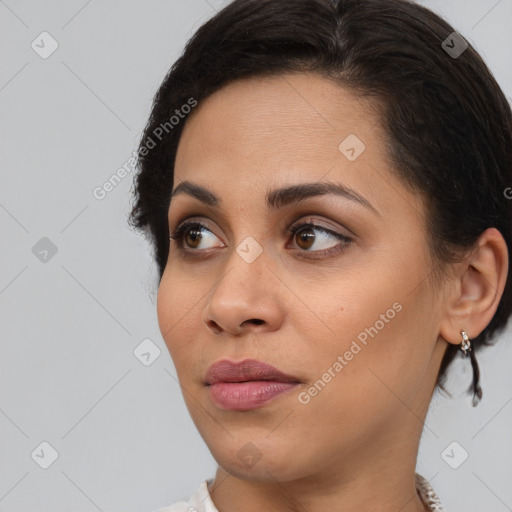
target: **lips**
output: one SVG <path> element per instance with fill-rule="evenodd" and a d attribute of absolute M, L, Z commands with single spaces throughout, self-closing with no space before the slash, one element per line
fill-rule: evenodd
<path fill-rule="evenodd" d="M 246 359 L 239 362 L 224 360 L 219 361 L 210 366 L 205 378 L 205 382 L 211 399 L 216 406 L 221 409 L 235 411 L 245 411 L 262 407 L 277 397 L 296 388 L 301 383 L 298 379 L 292 376 L 285 374 L 276 368 L 263 362 L 251 359 Z"/>
<path fill-rule="evenodd" d="M 285 374 L 276 368 L 266 363 L 252 359 L 246 359 L 239 362 L 234 362 L 227 360 L 220 360 L 211 365 L 206 375 L 205 380 L 206 384 L 209 385 L 222 382 L 229 383 L 257 381 L 293 382 L 298 383 L 299 379 Z"/>

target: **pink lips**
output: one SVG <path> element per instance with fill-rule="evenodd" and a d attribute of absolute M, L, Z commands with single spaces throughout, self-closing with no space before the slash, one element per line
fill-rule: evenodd
<path fill-rule="evenodd" d="M 227 360 L 220 360 L 210 366 L 205 378 L 213 402 L 220 408 L 230 410 L 247 410 L 257 408 L 262 406 L 275 397 L 297 386 L 301 382 L 294 377 L 287 375 L 270 365 L 253 359 L 246 359 L 239 362 L 234 362 Z"/>

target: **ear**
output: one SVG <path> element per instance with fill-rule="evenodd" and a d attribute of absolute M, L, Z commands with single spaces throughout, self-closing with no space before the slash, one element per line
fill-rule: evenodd
<path fill-rule="evenodd" d="M 448 342 L 457 345 L 462 341 L 461 331 L 465 331 L 470 339 L 477 337 L 488 325 L 496 312 L 504 290 L 508 273 L 508 251 L 506 243 L 500 232 L 495 228 L 488 228 L 480 237 L 470 255 L 454 267 L 454 277 L 448 282 L 447 301 L 445 307 L 445 313 L 440 326 L 440 335 Z"/>

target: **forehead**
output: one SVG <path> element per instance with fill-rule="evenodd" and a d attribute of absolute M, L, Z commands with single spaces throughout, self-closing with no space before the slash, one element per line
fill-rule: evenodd
<path fill-rule="evenodd" d="M 317 74 L 291 73 L 273 77 L 257 77 L 235 81 L 223 87 L 201 102 L 186 121 L 176 156 L 176 171 L 185 173 L 204 172 L 205 158 L 209 169 L 235 167 L 241 172 L 258 170 L 259 175 L 266 169 L 274 173 L 279 170 L 294 169 L 298 173 L 306 165 L 312 172 L 325 173 L 335 164 L 344 164 L 348 161 L 340 149 L 340 144 L 350 136 L 350 140 L 360 140 L 359 150 L 364 146 L 364 151 L 361 155 L 362 160 L 373 154 L 376 161 L 385 157 L 379 120 L 373 104 L 356 97 L 351 91 Z"/>
<path fill-rule="evenodd" d="M 275 150 L 286 151 L 286 158 L 316 159 L 319 151 L 333 157 L 339 154 L 338 146 L 348 135 L 353 134 L 370 144 L 375 144 L 380 134 L 377 127 L 379 119 L 373 108 L 375 104 L 357 97 L 350 90 L 319 75 L 293 73 L 272 77 L 257 77 L 240 80 L 230 83 L 202 101 L 187 121 L 180 146 L 181 151 L 185 150 L 188 136 L 192 131 L 195 140 L 211 147 L 219 157 L 222 152 L 256 155 L 260 157 L 272 156 L 277 157 Z"/>
<path fill-rule="evenodd" d="M 279 76 L 249 78 L 230 83 L 201 102 L 186 121 L 175 160 L 175 186 L 185 180 L 208 186 L 230 202 L 239 196 L 251 201 L 254 197 L 264 197 L 268 190 L 293 183 L 323 181 L 341 182 L 370 200 L 382 212 L 390 208 L 396 208 L 408 193 L 394 176 L 387 151 L 386 137 L 381 125 L 377 104 L 360 98 L 345 87 L 317 74 L 291 73 Z M 405 199 L 416 208 L 422 207 L 409 197 Z"/>

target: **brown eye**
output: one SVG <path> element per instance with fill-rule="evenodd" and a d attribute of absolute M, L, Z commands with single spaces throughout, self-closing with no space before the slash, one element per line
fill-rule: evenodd
<path fill-rule="evenodd" d="M 322 226 L 310 223 L 307 223 L 287 229 L 292 235 L 294 243 L 294 247 L 305 253 L 310 253 L 316 256 L 331 255 L 341 252 L 352 242 L 352 239 L 342 234 Z M 183 222 L 169 238 L 176 241 L 179 247 L 183 252 L 196 253 L 200 253 L 213 247 L 200 248 L 200 246 L 208 243 L 210 238 L 217 238 L 207 226 L 197 221 L 191 221 L 189 222 Z M 223 247 L 224 243 L 219 245 Z"/>
<path fill-rule="evenodd" d="M 196 221 L 192 222 L 185 222 L 180 225 L 173 234 L 169 236 L 169 238 L 176 241 L 179 245 L 179 246 L 185 250 L 188 248 L 197 251 L 202 242 L 207 243 L 211 237 L 217 238 L 209 229 L 206 225 Z"/>
<path fill-rule="evenodd" d="M 201 229 L 186 229 L 183 238 L 189 247 L 197 248 L 195 247 L 200 244 L 202 238 Z"/>
<path fill-rule="evenodd" d="M 316 224 L 308 223 L 289 228 L 296 246 L 300 249 L 306 252 L 318 255 L 324 255 L 331 254 L 342 251 L 348 245 L 352 242 L 352 239 L 332 230 Z M 329 243 L 330 238 L 335 243 Z M 312 246 L 316 249 L 311 250 Z"/>
<path fill-rule="evenodd" d="M 315 238 L 314 229 L 310 228 L 306 228 L 308 229 L 303 229 L 295 233 L 295 238 L 300 248 L 305 250 L 310 248 L 314 244 Z"/>

